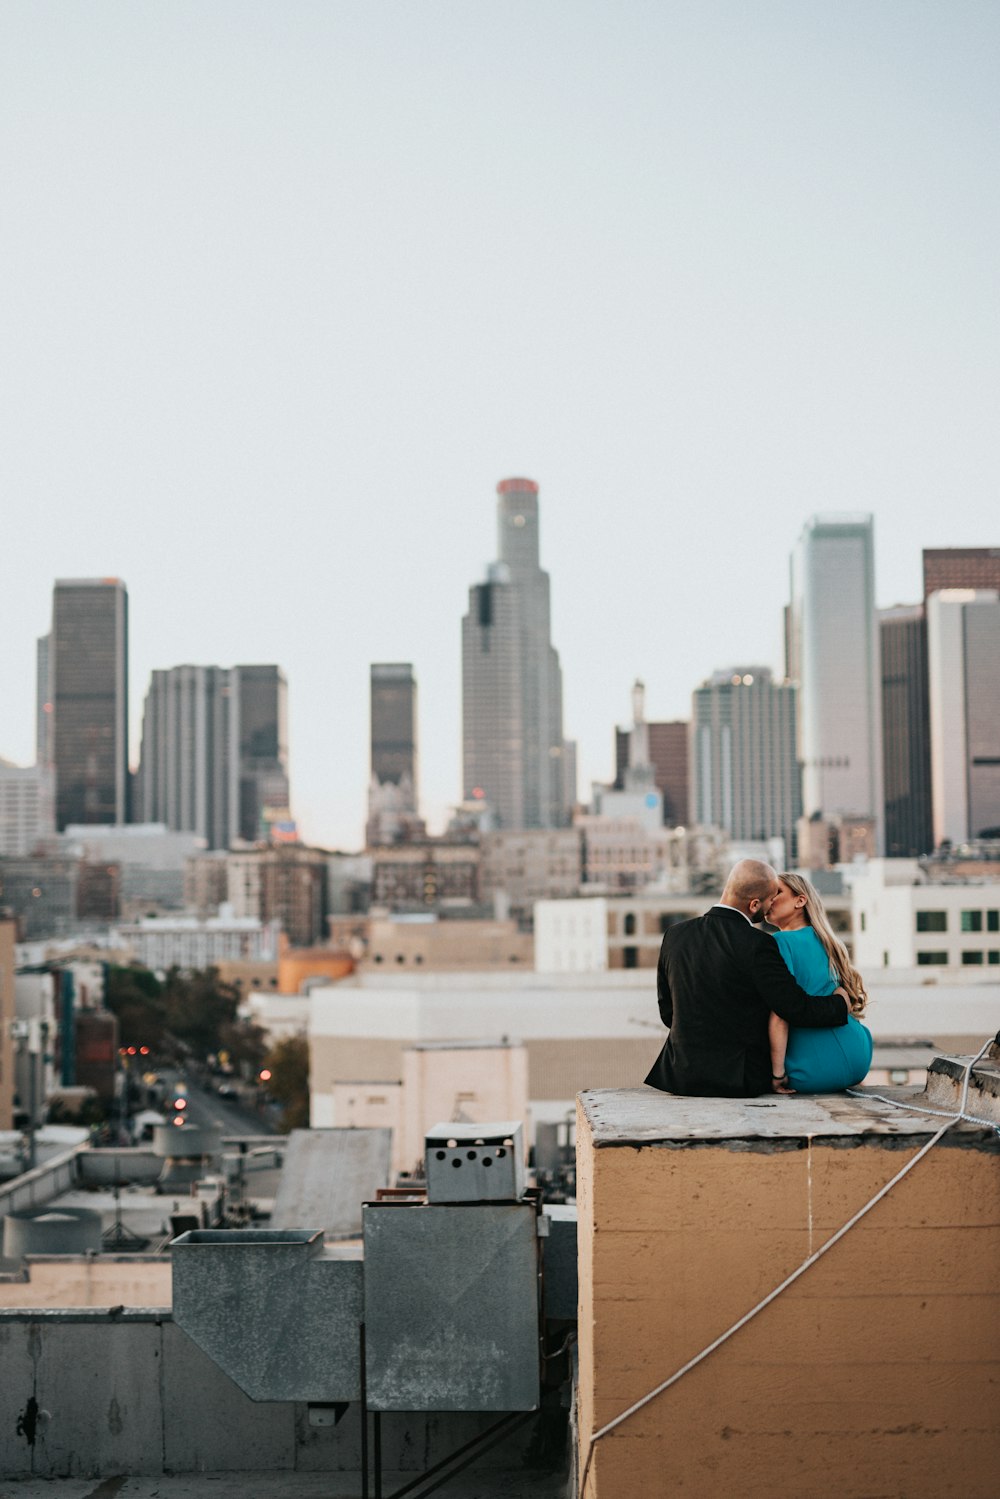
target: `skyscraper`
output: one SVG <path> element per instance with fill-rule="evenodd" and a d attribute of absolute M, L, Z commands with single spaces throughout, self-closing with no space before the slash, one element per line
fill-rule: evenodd
<path fill-rule="evenodd" d="M 689 821 L 689 747 L 690 725 L 686 720 L 650 721 L 646 724 L 649 758 L 654 770 L 655 783 L 662 796 L 664 825 L 675 827 Z M 631 755 L 631 728 L 619 726 L 615 730 L 615 789 L 622 789 L 625 784 L 625 772 L 629 767 Z"/>
<path fill-rule="evenodd" d="M 37 639 L 36 658 L 36 763 L 41 766 L 50 765 L 52 757 L 52 724 L 53 712 L 50 653 L 51 635 L 47 634 Z"/>
<path fill-rule="evenodd" d="M 239 766 L 232 726 L 230 672 L 217 666 L 184 665 L 165 670 L 154 670 L 145 702 L 137 798 L 140 820 L 163 823 L 172 830 L 193 832 L 206 839 L 210 849 L 227 849 L 239 830 Z"/>
<path fill-rule="evenodd" d="M 816 515 L 807 523 L 792 556 L 789 625 L 790 676 L 798 682 L 799 755 L 802 766 L 805 817 L 864 819 L 872 823 L 874 849 L 883 849 L 883 791 L 881 693 L 878 628 L 875 608 L 873 524 L 870 514 Z"/>
<path fill-rule="evenodd" d="M 52 628 L 49 651 L 53 706 L 52 755 L 56 778 L 56 825 L 59 832 L 68 824 L 123 823 L 129 820 L 128 731 L 128 611 L 126 586 L 120 579 L 57 580 L 54 590 Z"/>
<path fill-rule="evenodd" d="M 928 711 L 926 618 L 923 605 L 899 606 L 879 611 L 882 699 L 885 818 L 885 852 L 888 857 L 917 857 L 933 850 L 931 810 L 929 715 Z"/>
<path fill-rule="evenodd" d="M 375 663 L 370 667 L 370 762 L 371 768 L 366 842 L 371 846 L 395 842 L 417 822 L 417 741 L 416 686 L 412 663 Z"/>
<path fill-rule="evenodd" d="M 499 557 L 490 567 L 486 581 L 470 589 L 469 610 L 463 621 L 463 768 L 465 800 L 486 798 L 501 829 L 562 826 L 567 817 L 562 722 L 562 686 L 559 659 L 550 639 L 549 577 L 540 567 L 538 485 L 529 479 L 513 478 L 497 485 Z"/>
<path fill-rule="evenodd" d="M 934 842 L 962 843 L 971 838 L 1000 836 L 1000 593 L 996 590 L 955 589 L 933 592 L 927 602 L 932 793 Z"/>
<path fill-rule="evenodd" d="M 142 819 L 162 822 L 175 831 L 192 831 L 206 838 L 211 849 L 225 849 L 238 838 L 251 843 L 262 837 L 264 808 L 285 809 L 289 802 L 286 714 L 287 685 L 283 672 L 274 664 L 229 667 L 185 665 L 153 672 L 145 704 L 138 795 Z"/>
<path fill-rule="evenodd" d="M 265 807 L 287 808 L 290 802 L 287 730 L 287 681 L 281 669 L 273 664 L 236 665 L 231 671 L 232 718 L 235 738 L 239 748 L 239 836 L 248 841 L 260 838 Z"/>
<path fill-rule="evenodd" d="M 788 683 L 774 683 L 770 669 L 759 666 L 740 666 L 717 672 L 693 693 L 691 731 L 692 819 L 699 826 L 724 828 L 734 839 L 761 841 L 781 836 L 789 861 L 793 857 L 796 822 L 801 814 L 801 788 L 796 741 L 796 688 Z"/>

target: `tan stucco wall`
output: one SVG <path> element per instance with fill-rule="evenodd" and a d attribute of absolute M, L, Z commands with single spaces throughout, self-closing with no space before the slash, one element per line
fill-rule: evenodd
<path fill-rule="evenodd" d="M 588 1499 L 633 1499 L 637 1496 L 770 1496 L 774 1499 L 996 1499 L 1000 1458 L 1000 1290 L 1000 1174 L 995 1153 L 938 1145 L 871 1214 L 756 1319 L 683 1379 L 597 1444 L 586 1492 Z M 772 1289 L 895 1174 L 912 1151 L 868 1143 L 775 1150 L 634 1145 L 595 1148 L 583 1111 L 578 1117 L 578 1181 L 580 1224 L 580 1416 L 582 1464 L 590 1434 L 681 1367 Z"/>
<path fill-rule="evenodd" d="M 169 1258 L 107 1257 L 61 1256 L 28 1260 L 28 1281 L 13 1280 L 0 1283 L 0 1306 L 34 1308 L 112 1307 L 120 1305 L 132 1307 L 170 1307 L 172 1303 L 171 1266 Z"/>

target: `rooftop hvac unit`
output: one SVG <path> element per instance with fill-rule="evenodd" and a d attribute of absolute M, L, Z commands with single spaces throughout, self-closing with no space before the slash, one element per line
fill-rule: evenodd
<path fill-rule="evenodd" d="M 525 1190 L 523 1127 L 519 1121 L 472 1124 L 442 1123 L 432 1128 L 425 1137 L 425 1164 L 428 1201 L 432 1203 L 518 1202 Z"/>

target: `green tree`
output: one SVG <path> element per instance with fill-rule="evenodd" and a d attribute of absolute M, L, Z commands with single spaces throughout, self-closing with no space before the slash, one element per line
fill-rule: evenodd
<path fill-rule="evenodd" d="M 163 996 L 163 986 L 153 973 L 145 968 L 107 965 L 105 984 L 105 1005 L 119 1020 L 119 1044 L 124 1047 L 135 1046 L 147 1046 L 153 1054 L 164 1051 L 166 1011 Z"/>
<path fill-rule="evenodd" d="M 210 1053 L 217 1053 L 222 1043 L 220 1039 L 223 1028 L 235 1024 L 240 993 L 236 987 L 221 980 L 216 968 L 186 974 L 175 968 L 168 973 L 163 991 L 166 1029 L 198 1059 L 205 1060 Z"/>
<path fill-rule="evenodd" d="M 281 1127 L 285 1133 L 295 1128 L 309 1128 L 309 1053 L 308 1040 L 303 1036 L 293 1036 L 278 1042 L 265 1057 L 265 1067 L 272 1074 L 266 1084 L 269 1094 L 282 1106 Z"/>

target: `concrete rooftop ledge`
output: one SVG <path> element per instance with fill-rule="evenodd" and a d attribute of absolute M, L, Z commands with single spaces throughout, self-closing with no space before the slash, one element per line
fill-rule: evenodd
<path fill-rule="evenodd" d="M 668 1146 L 727 1141 L 749 1148 L 774 1148 L 775 1142 L 840 1138 L 845 1145 L 852 1139 L 903 1136 L 918 1140 L 935 1132 L 945 1120 L 939 1115 L 920 1114 L 879 1100 L 874 1093 L 909 1104 L 923 1104 L 938 1110 L 957 1109 L 961 1087 L 952 1080 L 952 1092 L 939 1092 L 932 1099 L 916 1088 L 861 1090 L 863 1098 L 842 1093 L 742 1099 L 679 1097 L 643 1085 L 628 1089 L 587 1090 L 578 1096 L 595 1148 L 661 1143 Z M 976 1145 L 992 1133 L 975 1124 L 956 1125 L 949 1136 Z M 979 1109 L 980 1093 L 970 1088 L 969 1111 L 983 1118 L 993 1118 Z M 993 1135 L 995 1146 L 1000 1150 L 1000 1141 Z"/>

